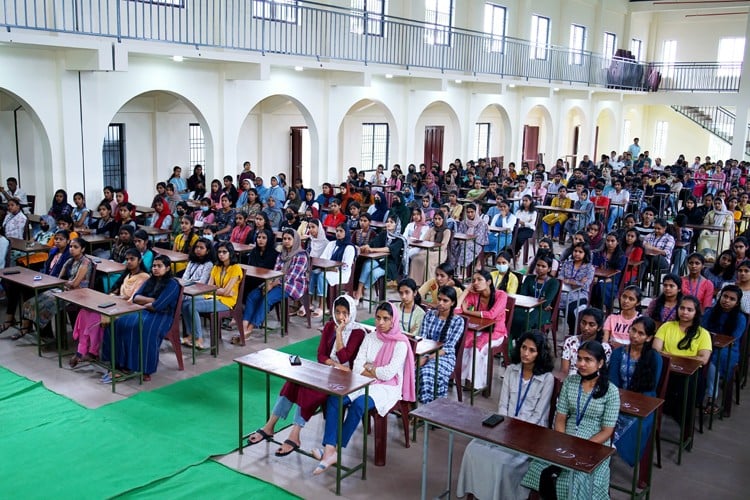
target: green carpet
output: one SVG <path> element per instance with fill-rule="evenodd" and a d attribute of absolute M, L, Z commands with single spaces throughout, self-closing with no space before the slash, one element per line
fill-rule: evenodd
<path fill-rule="evenodd" d="M 7 474 L 0 483 L 0 496 L 27 498 L 92 498 L 113 497 L 128 492 L 133 495 L 154 495 L 172 488 L 187 494 L 194 485 L 193 476 L 213 484 L 212 498 L 233 498 L 237 492 L 255 488 L 276 488 L 253 478 L 212 466 L 206 458 L 227 453 L 237 448 L 238 368 L 233 364 L 153 391 L 140 393 L 128 399 L 93 410 L 89 410 L 66 398 L 45 389 L 41 383 L 36 383 L 0 368 L 0 447 L 3 457 L 12 457 L 12 474 Z M 265 377 L 247 368 L 244 373 L 246 433 L 265 421 Z M 281 350 L 315 360 L 319 338 L 314 337 Z M 272 379 L 272 402 L 283 382 Z M 216 495 L 216 485 L 221 483 L 221 495 Z M 283 490 L 277 489 L 272 496 L 284 495 Z"/>

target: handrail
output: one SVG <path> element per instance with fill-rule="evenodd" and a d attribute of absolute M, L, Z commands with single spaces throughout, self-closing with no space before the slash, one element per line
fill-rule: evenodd
<path fill-rule="evenodd" d="M 0 25 L 8 31 L 19 29 L 113 38 L 117 40 L 146 40 L 200 47 L 211 47 L 271 54 L 392 66 L 406 69 L 418 68 L 540 81 L 643 91 L 667 90 L 682 91 L 738 92 L 742 63 L 645 63 L 552 45 L 536 45 L 529 41 L 507 36 L 500 37 L 479 31 L 387 15 L 381 15 L 350 8 L 300 0 L 295 3 L 265 0 L 1 0 Z"/>

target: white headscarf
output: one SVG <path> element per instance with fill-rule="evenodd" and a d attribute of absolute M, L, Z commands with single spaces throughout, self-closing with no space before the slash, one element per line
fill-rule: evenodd
<path fill-rule="evenodd" d="M 342 333 L 342 341 L 344 345 L 347 345 L 352 331 L 359 325 L 356 323 L 357 303 L 353 298 L 345 294 L 343 294 L 335 299 L 334 303 L 341 298 L 347 300 L 349 311 L 347 322 Z M 337 351 L 335 341 L 330 356 L 330 358 L 338 363 L 342 362 L 337 358 L 336 351 Z M 335 314 L 332 315 L 333 320 L 338 328 L 339 324 L 336 318 Z"/>
<path fill-rule="evenodd" d="M 311 234 L 310 236 L 311 251 L 310 253 L 311 257 L 319 258 L 322 254 L 329 242 L 327 238 L 325 229 L 320 221 L 316 219 L 309 220 L 308 229 L 308 235 L 309 233 L 309 225 L 316 225 L 318 228 L 318 232 L 317 237 L 313 238 Z"/>

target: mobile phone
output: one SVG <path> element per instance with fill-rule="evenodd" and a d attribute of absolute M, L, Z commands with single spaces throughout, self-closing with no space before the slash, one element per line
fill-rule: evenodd
<path fill-rule="evenodd" d="M 104 309 L 115 306 L 117 304 L 114 302 L 109 302 L 107 303 L 99 304 L 98 307 Z"/>
<path fill-rule="evenodd" d="M 35 275 L 33 278 L 34 281 L 38 281 L 42 280 L 42 276 L 40 275 Z"/>
<path fill-rule="evenodd" d="M 97 264 L 102 262 L 101 259 L 95 258 L 94 257 L 93 262 Z"/>
<path fill-rule="evenodd" d="M 9 275 L 20 274 L 20 271 L 18 270 L 11 270 L 3 272 L 3 275 Z"/>
<path fill-rule="evenodd" d="M 297 355 L 290 355 L 289 358 L 290 364 L 293 366 L 298 366 L 302 364 L 300 357 Z"/>
<path fill-rule="evenodd" d="M 504 416 L 497 414 L 492 414 L 492 415 L 488 417 L 484 420 L 482 421 L 482 425 L 488 427 L 494 427 L 504 421 Z"/>

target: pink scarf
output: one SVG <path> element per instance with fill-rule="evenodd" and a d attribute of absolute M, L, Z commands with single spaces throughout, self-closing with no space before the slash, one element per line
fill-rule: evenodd
<path fill-rule="evenodd" d="M 382 333 L 376 329 L 377 338 L 383 342 L 383 344 L 376 356 L 373 364 L 377 367 L 385 366 L 389 364 L 392 358 L 395 347 L 398 342 L 404 342 L 407 346 L 407 350 L 402 377 L 402 399 L 408 401 L 415 401 L 415 367 L 414 358 L 408 338 L 401 332 L 398 308 L 390 303 L 393 314 L 392 319 L 392 328 L 386 333 Z M 398 381 L 398 374 L 391 379 L 387 381 L 376 380 L 374 383 L 378 383 L 388 385 L 397 385 Z"/>

